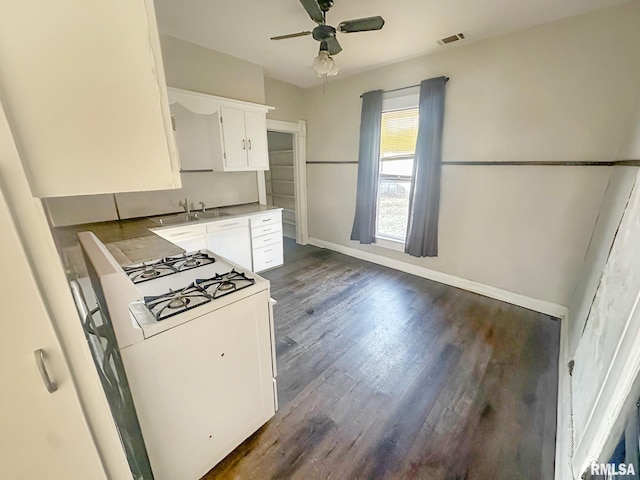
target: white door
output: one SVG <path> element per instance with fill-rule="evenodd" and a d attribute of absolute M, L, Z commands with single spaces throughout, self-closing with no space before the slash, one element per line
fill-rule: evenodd
<path fill-rule="evenodd" d="M 65 358 L 57 339 L 11 217 L 4 196 L 0 193 L 0 251 L 4 252 L 3 267 L 0 276 L 0 303 L 3 309 L 0 323 L 2 330 L 0 337 L 0 380 L 2 384 L 0 398 L 0 478 L 16 480 L 47 479 L 83 480 L 90 479 L 105 479 L 106 475 L 80 405 Z M 49 392 L 36 364 L 34 352 L 39 350 L 44 353 L 44 365 L 56 391 Z"/>
<path fill-rule="evenodd" d="M 247 141 L 248 165 L 257 169 L 269 170 L 269 165 L 267 137 L 266 117 L 265 113 L 245 112 L 245 125 Z"/>
<path fill-rule="evenodd" d="M 247 164 L 247 142 L 245 134 L 245 113 L 241 110 L 224 107 L 220 109 L 222 118 L 222 124 L 225 158 L 225 166 L 230 170 L 237 168 L 242 170 L 246 170 Z"/>

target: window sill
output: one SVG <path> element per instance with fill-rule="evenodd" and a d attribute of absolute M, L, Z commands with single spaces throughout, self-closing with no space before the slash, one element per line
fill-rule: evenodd
<path fill-rule="evenodd" d="M 406 242 L 398 240 L 387 238 L 375 237 L 375 245 L 380 247 L 397 251 L 404 253 L 405 243 Z"/>

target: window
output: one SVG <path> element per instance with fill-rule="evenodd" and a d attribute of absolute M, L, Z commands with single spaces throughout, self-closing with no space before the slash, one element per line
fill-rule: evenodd
<path fill-rule="evenodd" d="M 418 95 L 406 95 L 398 98 L 385 99 L 383 106 L 381 132 L 380 165 L 377 206 L 376 231 L 376 237 L 385 240 L 390 240 L 404 243 L 406 236 L 409 206 L 409 193 L 411 188 L 414 158 L 418 126 Z"/>

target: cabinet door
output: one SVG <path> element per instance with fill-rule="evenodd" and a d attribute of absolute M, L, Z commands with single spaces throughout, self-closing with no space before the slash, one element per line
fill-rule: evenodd
<path fill-rule="evenodd" d="M 207 248 L 206 236 L 184 239 L 178 241 L 174 241 L 173 243 L 187 252 L 191 252 L 199 250 L 203 250 Z"/>
<path fill-rule="evenodd" d="M 171 104 L 171 112 L 173 116 L 176 130 L 176 137 L 181 166 L 182 171 L 212 170 L 213 166 L 213 154 L 209 137 L 210 135 L 209 129 L 210 125 L 209 119 L 210 115 L 205 115 L 192 112 L 178 103 Z"/>
<path fill-rule="evenodd" d="M 0 479 L 107 479 L 86 421 L 64 354 L 51 324 L 48 313 L 31 271 L 29 261 L 18 236 L 3 196 L 0 191 L 0 247 L 3 252 L 11 252 L 3 261 L 3 271 L 0 277 L 0 301 L 3 306 L 2 320 L 3 332 L 0 338 L 0 378 L 2 382 L 2 397 L 0 401 Z M 43 349 L 47 373 L 39 374 L 33 351 Z M 55 383 L 56 389 L 49 394 L 43 382 L 45 374 Z"/>
<path fill-rule="evenodd" d="M 207 248 L 214 253 L 226 258 L 231 261 L 248 270 L 252 270 L 252 258 L 249 226 L 235 228 L 209 233 L 207 236 Z"/>
<path fill-rule="evenodd" d="M 245 125 L 247 141 L 248 165 L 256 170 L 269 170 L 269 165 L 267 138 L 266 117 L 265 113 L 245 112 Z"/>
<path fill-rule="evenodd" d="M 0 22 L 0 85 L 6 109 L 11 112 L 11 129 L 22 149 L 21 156 L 29 175 L 31 189 L 35 197 L 46 197 L 177 188 L 181 185 L 175 143 L 173 137 L 153 1 L 62 0 L 54 2 L 23 0 L 3 3 Z"/>
<path fill-rule="evenodd" d="M 224 107 L 220 109 L 222 121 L 222 128 L 225 158 L 224 159 L 225 170 L 229 171 L 238 170 L 247 170 L 247 142 L 245 132 L 245 113 L 241 110 Z"/>

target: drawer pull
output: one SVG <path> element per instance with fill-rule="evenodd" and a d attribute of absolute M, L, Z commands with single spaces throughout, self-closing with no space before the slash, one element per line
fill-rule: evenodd
<path fill-rule="evenodd" d="M 266 263 L 267 264 L 274 262 L 273 261 L 273 259 L 269 260 L 264 262 Z"/>
<path fill-rule="evenodd" d="M 262 219 L 262 222 L 266 222 L 271 221 L 271 218 L 265 218 L 267 219 Z"/>
<path fill-rule="evenodd" d="M 190 231 L 186 232 L 179 232 L 171 234 L 168 235 L 171 237 L 176 237 L 188 235 L 199 235 L 198 233 Z"/>
<path fill-rule="evenodd" d="M 268 253 L 274 250 L 272 249 L 267 249 L 269 250 L 264 250 L 265 253 Z"/>
<path fill-rule="evenodd" d="M 266 229 L 263 229 L 263 232 L 268 232 L 273 229 L 270 227 Z"/>

